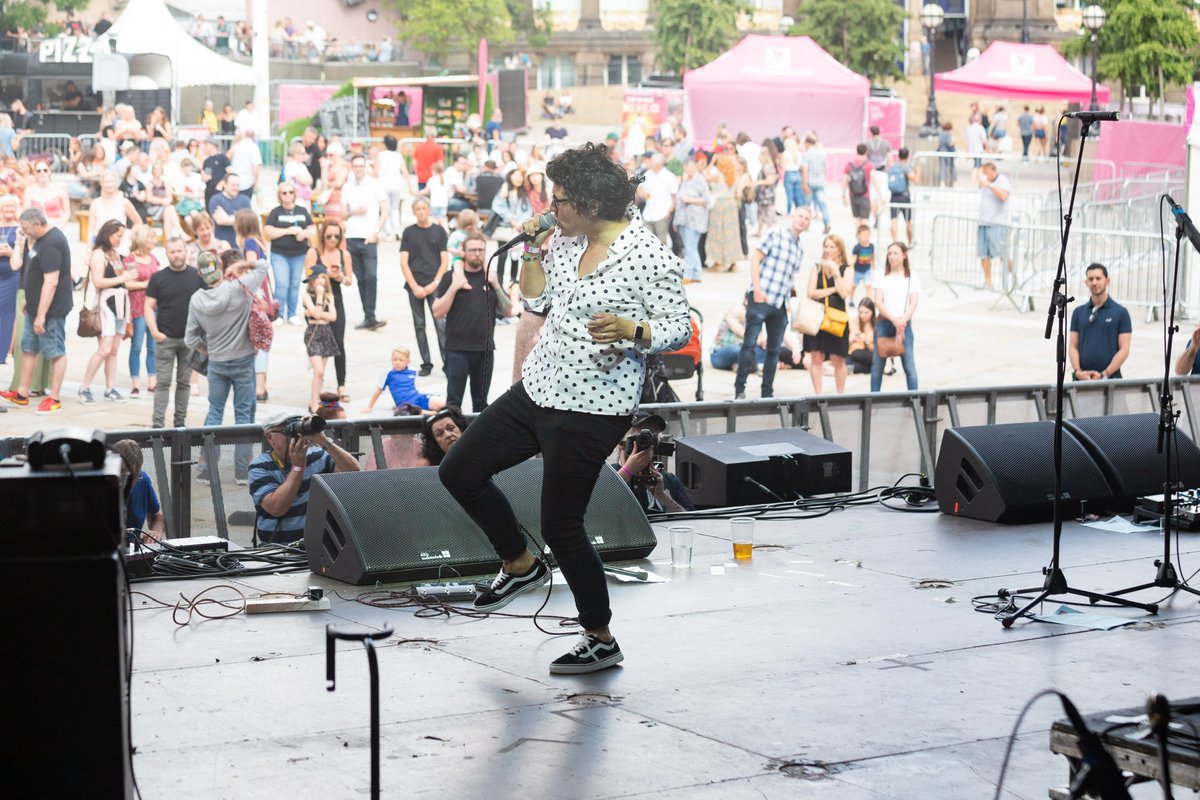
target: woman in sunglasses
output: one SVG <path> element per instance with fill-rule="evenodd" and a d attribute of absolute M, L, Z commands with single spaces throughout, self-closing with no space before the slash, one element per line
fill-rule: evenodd
<path fill-rule="evenodd" d="M 70 217 L 70 203 L 65 184 L 52 180 L 49 164 L 41 160 L 34 162 L 32 183 L 25 188 L 24 199 L 26 208 L 36 208 L 42 211 L 51 226 L 63 229 Z"/>
<path fill-rule="evenodd" d="M 522 255 L 520 291 L 534 311 L 550 308 L 540 339 L 524 363 L 522 379 L 478 416 L 438 467 L 441 481 L 488 537 L 502 562 L 501 572 L 474 600 L 475 609 L 491 613 L 549 580 L 549 569 L 540 557 L 534 556 L 509 502 L 492 479 L 495 474 L 539 453 L 543 456 L 542 532 L 573 594 L 583 635 L 574 648 L 549 666 L 552 674 L 578 674 L 608 668 L 624 658 L 609 629 L 611 614 L 602 563 L 583 527 L 584 513 L 602 468 L 628 430 L 643 389 L 646 354 L 683 347 L 692 332 L 681 264 L 666 245 L 644 226 L 634 203 L 638 178 L 631 179 L 603 145 L 587 145 L 558 154 L 547 166 L 557 233 L 544 255 L 542 248 L 552 231 L 542 230 L 540 218 L 526 219 L 520 227 L 531 238 Z"/>
<path fill-rule="evenodd" d="M 289 180 L 277 185 L 278 205 L 268 214 L 264 231 L 271 244 L 270 260 L 275 279 L 276 293 L 281 303 L 279 321 L 295 319 L 292 324 L 299 323 L 299 290 L 314 229 L 312 217 L 306 208 L 297 204 L 297 186 Z"/>
<path fill-rule="evenodd" d="M 318 229 L 316 246 L 309 248 L 305 257 L 305 280 L 322 271 L 328 275 L 336 312 L 336 320 L 330 324 L 340 354 L 334 357 L 335 370 L 340 402 L 351 400 L 346 388 L 345 312 L 342 289 L 353 284 L 353 267 L 344 245 L 344 230 L 340 221 L 326 219 Z"/>

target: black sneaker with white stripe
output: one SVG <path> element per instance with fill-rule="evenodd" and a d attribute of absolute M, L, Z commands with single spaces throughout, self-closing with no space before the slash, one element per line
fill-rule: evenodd
<path fill-rule="evenodd" d="M 615 665 L 623 660 L 623 655 L 615 638 L 606 643 L 595 635 L 584 632 L 571 651 L 552 662 L 549 667 L 550 674 L 582 674 L 602 670 Z"/>
<path fill-rule="evenodd" d="M 522 575 L 512 575 L 501 569 L 491 584 L 477 592 L 473 605 L 474 609 L 486 612 L 496 611 L 504 607 L 519 595 L 543 585 L 549 580 L 550 574 L 546 564 L 540 559 L 535 557 L 535 565 Z"/>

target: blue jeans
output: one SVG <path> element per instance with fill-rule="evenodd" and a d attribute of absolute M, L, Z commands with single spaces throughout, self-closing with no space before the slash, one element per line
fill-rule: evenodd
<path fill-rule="evenodd" d="M 280 300 L 280 315 L 284 320 L 300 314 L 299 292 L 301 287 L 305 258 L 305 254 L 293 255 L 272 252 L 269 257 L 275 280 L 275 289 L 276 295 Z"/>
<path fill-rule="evenodd" d="M 787 324 L 786 304 L 777 307 L 767 303 L 751 302 L 747 305 L 744 339 L 739 353 L 737 373 L 734 386 L 736 394 L 744 393 L 747 377 L 753 369 L 756 359 L 756 343 L 764 324 L 766 328 L 766 352 L 762 367 L 762 398 L 773 397 L 773 382 L 779 359 L 779 355 Z"/>
<path fill-rule="evenodd" d="M 828 209 L 824 198 L 825 194 L 825 186 L 810 186 L 812 201 L 813 205 L 821 216 L 825 226 L 831 225 Z"/>
<path fill-rule="evenodd" d="M 364 321 L 368 323 L 376 323 L 377 271 L 378 257 L 376 243 L 369 243 L 364 239 L 353 238 L 347 240 L 347 248 L 352 260 L 352 269 L 358 281 L 359 291 L 364 314 Z"/>
<path fill-rule="evenodd" d="M 205 422 L 205 426 L 216 426 L 222 423 L 225 405 L 231 390 L 233 394 L 234 420 L 238 424 L 249 424 L 254 422 L 256 410 L 254 355 L 227 361 L 210 361 L 208 367 L 209 407 Z M 244 476 L 252 454 L 252 444 L 238 444 L 235 451 L 235 475 Z M 210 472 L 215 471 L 214 466 L 210 466 Z"/>
<path fill-rule="evenodd" d="M 693 280 L 701 280 L 703 268 L 699 253 L 699 245 L 702 232 L 685 226 L 679 226 L 678 231 L 683 244 L 684 277 Z"/>
<path fill-rule="evenodd" d="M 783 182 L 785 193 L 787 200 L 787 207 L 789 214 L 795 207 L 804 207 L 808 205 L 808 201 L 806 194 L 803 190 L 803 184 L 802 173 L 798 170 L 793 171 L 784 171 Z"/>
<path fill-rule="evenodd" d="M 738 362 L 741 345 L 727 345 L 712 350 L 710 354 L 710 364 L 714 369 L 733 370 Z M 764 363 L 766 352 L 764 348 L 756 347 L 755 352 L 756 361 L 760 366 Z"/>
<path fill-rule="evenodd" d="M 148 335 L 148 328 L 144 317 L 137 317 L 132 320 L 133 333 L 131 340 L 129 359 L 130 378 L 136 379 L 140 377 L 140 357 L 144 340 L 146 347 L 146 364 L 147 376 L 156 376 L 156 342 L 153 337 Z"/>
<path fill-rule="evenodd" d="M 881 317 L 876 321 L 875 336 L 875 352 L 872 358 L 870 382 L 870 392 L 877 392 L 881 390 L 882 379 L 886 360 L 878 355 L 878 343 L 879 337 L 890 337 L 895 335 L 896 331 L 895 326 L 889 321 Z M 905 348 L 904 352 L 900 357 L 907 383 L 907 390 L 912 391 L 918 390 L 918 378 L 915 362 L 913 343 L 914 339 L 913 328 L 911 322 L 906 326 L 904 337 Z"/>

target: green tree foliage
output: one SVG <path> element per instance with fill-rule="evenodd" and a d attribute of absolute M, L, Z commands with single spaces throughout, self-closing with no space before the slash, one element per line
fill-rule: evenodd
<path fill-rule="evenodd" d="M 551 32 L 551 12 L 549 0 L 506 0 L 514 31 L 525 34 L 527 44 L 532 48 L 544 48 L 549 44 Z"/>
<path fill-rule="evenodd" d="M 905 16 L 904 11 L 892 0 L 805 0 L 797 10 L 797 24 L 789 31 L 790 35 L 808 35 L 845 66 L 877 83 L 887 79 L 903 79 L 904 75 L 898 65 L 904 60 L 904 49 L 899 40 L 900 28 Z"/>
<path fill-rule="evenodd" d="M 1145 86 L 1149 99 L 1163 101 L 1167 86 L 1191 82 L 1199 64 L 1200 38 L 1186 0 L 1103 0 L 1099 3 L 1107 13 L 1106 23 L 1098 33 L 1098 76 L 1100 80 L 1119 79 L 1125 97 L 1131 100 L 1138 86 Z M 1090 54 L 1090 35 L 1084 28 L 1084 34 L 1063 44 L 1062 51 L 1068 57 Z"/>
<path fill-rule="evenodd" d="M 481 38 L 487 38 L 490 45 L 502 45 L 514 39 L 513 20 L 508 0 L 387 0 L 397 11 L 401 18 L 397 26 L 397 36 L 420 52 L 443 58 L 453 50 L 467 50 L 473 54 Z"/>
<path fill-rule="evenodd" d="M 18 28 L 29 30 L 47 21 L 49 17 L 48 0 L 22 0 L 10 1 L 0 0 L 0 29 L 13 32 Z M 89 5 L 90 0 L 60 0 L 54 4 L 58 15 L 52 22 L 57 22 L 58 17 L 65 17 L 66 12 L 70 10 L 78 12 Z"/>
<path fill-rule="evenodd" d="M 739 35 L 736 25 L 739 14 L 750 10 L 744 0 L 657 0 L 656 5 L 655 40 L 657 47 L 656 68 L 658 72 L 679 74 L 706 64 L 722 53 Z"/>

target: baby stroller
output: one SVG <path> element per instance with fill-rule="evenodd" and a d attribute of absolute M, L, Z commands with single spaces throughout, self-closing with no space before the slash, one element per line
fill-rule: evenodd
<path fill-rule="evenodd" d="M 647 372 L 642 395 L 642 403 L 656 403 L 679 402 L 680 399 L 668 382 L 672 379 L 686 379 L 696 375 L 697 383 L 695 398 L 698 402 L 703 400 L 703 367 L 701 330 L 703 319 L 702 315 L 695 307 L 690 307 L 689 312 L 692 334 L 688 342 L 679 350 L 647 356 Z"/>

